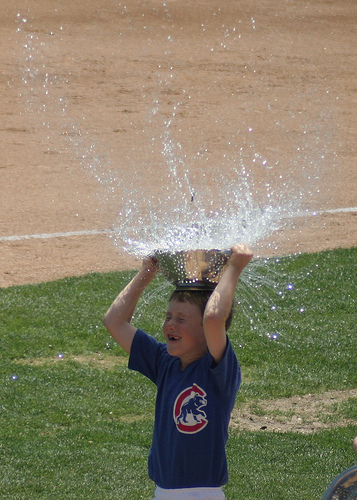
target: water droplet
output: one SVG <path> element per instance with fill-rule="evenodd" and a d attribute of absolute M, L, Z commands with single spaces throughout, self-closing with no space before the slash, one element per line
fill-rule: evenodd
<path fill-rule="evenodd" d="M 272 305 L 270 308 L 272 311 L 275 310 L 276 310 L 276 305 Z"/>
<path fill-rule="evenodd" d="M 286 288 L 289 290 L 293 290 L 294 288 L 294 284 L 290 283 L 288 284 L 287 284 Z"/>
<path fill-rule="evenodd" d="M 305 312 L 305 308 L 304 307 L 300 307 L 299 311 L 300 313 L 304 313 Z"/>
<path fill-rule="evenodd" d="M 64 355 L 61 353 L 59 353 L 58 356 L 59 359 L 63 359 Z"/>
<path fill-rule="evenodd" d="M 277 340 L 279 338 L 279 334 L 277 333 L 270 333 L 272 334 L 268 334 L 269 338 L 272 340 Z"/>
<path fill-rule="evenodd" d="M 11 378 L 13 380 L 17 380 L 18 378 L 18 376 L 16 375 L 12 375 Z"/>

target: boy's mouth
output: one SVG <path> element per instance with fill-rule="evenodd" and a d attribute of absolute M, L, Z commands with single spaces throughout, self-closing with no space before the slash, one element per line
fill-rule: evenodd
<path fill-rule="evenodd" d="M 180 337 L 172 335 L 168 335 L 168 340 L 173 341 L 181 340 L 180 339 Z"/>

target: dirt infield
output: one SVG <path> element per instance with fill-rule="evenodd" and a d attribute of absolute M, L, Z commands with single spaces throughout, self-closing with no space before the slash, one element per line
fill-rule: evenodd
<path fill-rule="evenodd" d="M 289 167 L 292 171 L 300 161 L 320 162 L 319 181 L 307 203 L 308 208 L 322 210 L 317 216 L 298 219 L 291 229 L 276 236 L 276 252 L 283 254 L 357 245 L 357 178 L 356 157 L 357 129 L 356 42 L 357 6 L 355 0 L 255 0 L 244 5 L 237 1 L 133 0 L 126 3 L 107 0 L 62 0 L 16 0 L 0 4 L 1 85 L 0 90 L 1 136 L 0 191 L 0 287 L 39 282 L 90 272 L 130 268 L 139 265 L 136 261 L 119 254 L 105 231 L 115 223 L 119 207 L 103 193 L 103 185 L 83 168 L 79 152 L 64 146 L 64 136 L 76 133 L 72 129 L 58 126 L 56 117 L 63 116 L 64 110 L 53 109 L 64 98 L 72 121 L 79 121 L 91 138 L 100 141 L 110 153 L 112 162 L 128 165 L 123 177 L 128 177 L 133 164 L 145 163 L 149 137 L 147 112 L 156 98 L 160 103 L 159 113 L 169 115 L 183 88 L 189 88 L 197 106 L 187 112 L 185 106 L 177 122 L 183 142 L 189 144 L 189 135 L 202 134 L 213 162 L 222 157 L 227 137 L 240 127 L 242 140 L 248 149 L 250 126 L 254 131 L 255 143 L 273 165 L 296 154 Z M 159 189 L 160 171 L 147 189 Z M 170 64 L 174 64 L 174 78 L 170 81 Z M 47 98 L 48 89 L 54 98 Z"/>

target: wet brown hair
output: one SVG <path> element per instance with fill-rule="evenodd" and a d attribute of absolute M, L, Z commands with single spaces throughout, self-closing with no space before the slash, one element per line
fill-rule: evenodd
<path fill-rule="evenodd" d="M 202 316 L 203 317 L 206 305 L 213 291 L 199 290 L 186 290 L 188 291 L 180 290 L 176 290 L 169 296 L 169 302 L 173 301 L 182 302 L 188 302 L 199 307 Z M 227 333 L 232 321 L 234 311 L 233 302 L 229 315 L 226 320 L 225 327 Z"/>

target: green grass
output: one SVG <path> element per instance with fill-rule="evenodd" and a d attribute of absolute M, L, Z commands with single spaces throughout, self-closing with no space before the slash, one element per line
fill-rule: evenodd
<path fill-rule="evenodd" d="M 127 369 L 125 354 L 111 339 L 102 325 L 102 318 L 113 299 L 134 273 L 122 272 L 90 275 L 47 283 L 6 288 L 0 291 L 1 386 L 0 441 L 0 497 L 13 500 L 64 499 L 152 499 L 153 486 L 147 475 L 147 455 L 150 447 L 154 409 L 155 387 L 140 375 Z M 230 334 L 242 367 L 243 382 L 236 405 L 248 403 L 259 412 L 259 402 L 263 400 L 357 387 L 356 352 L 356 276 L 357 248 L 254 262 L 251 273 L 246 274 L 236 294 L 240 302 Z M 254 432 L 232 429 L 227 450 L 230 469 L 230 482 L 225 489 L 228 500 L 260 500 L 268 497 L 272 499 L 316 500 L 321 498 L 333 478 L 356 462 L 351 442 L 357 432 L 356 397 L 334 404 L 332 414 L 324 418 L 332 427 L 311 434 L 283 433 L 262 431 Z M 144 296 L 135 320 L 136 325 L 159 337 L 167 298 L 170 287 L 158 277 Z M 349 419 L 348 425 L 336 428 L 335 421 Z M 289 283 L 295 284 L 291 291 L 286 287 Z"/>

